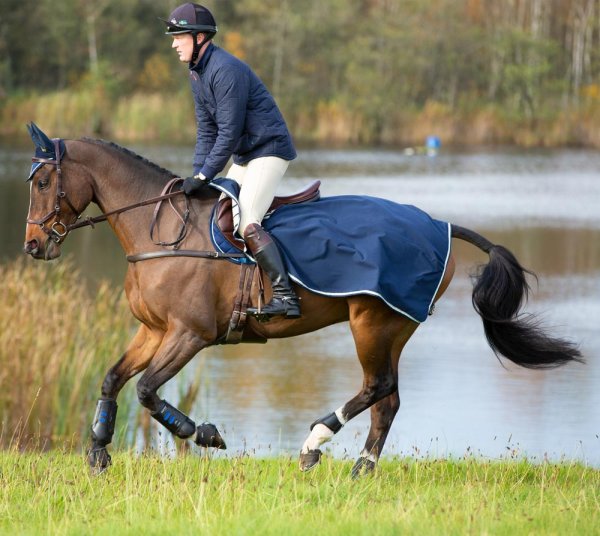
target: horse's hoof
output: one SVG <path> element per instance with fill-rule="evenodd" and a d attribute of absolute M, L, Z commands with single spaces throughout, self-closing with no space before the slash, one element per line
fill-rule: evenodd
<path fill-rule="evenodd" d="M 194 441 L 197 445 L 204 447 L 210 447 L 225 450 L 227 447 L 222 437 L 219 433 L 215 425 L 208 423 L 203 423 L 197 427 L 196 434 Z"/>
<path fill-rule="evenodd" d="M 352 469 L 351 474 L 352 479 L 356 479 L 363 476 L 367 476 L 374 473 L 376 466 L 375 462 L 365 457 L 359 457 Z"/>
<path fill-rule="evenodd" d="M 97 448 L 93 448 L 88 451 L 87 457 L 90 470 L 93 475 L 98 475 L 106 471 L 111 464 L 112 464 L 110 455 L 105 447 L 99 447 Z"/>
<path fill-rule="evenodd" d="M 306 472 L 310 470 L 316 466 L 320 461 L 323 452 L 319 449 L 309 450 L 309 451 L 305 453 L 301 452 L 299 460 L 299 467 L 301 471 Z"/>

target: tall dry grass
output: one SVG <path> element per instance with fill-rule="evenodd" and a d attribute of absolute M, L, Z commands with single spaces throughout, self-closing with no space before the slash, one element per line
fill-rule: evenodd
<path fill-rule="evenodd" d="M 22 259 L 5 265 L 0 265 L 0 389 L 0 447 L 13 446 L 33 446 L 45 448 L 67 441 L 77 444 L 86 439 L 103 378 L 107 370 L 120 356 L 132 334 L 134 319 L 129 311 L 121 290 L 112 289 L 108 283 L 101 283 L 96 292 L 91 292 L 72 262 L 42 263 Z M 119 399 L 120 413 L 128 416 L 133 397 L 125 391 Z"/>
<path fill-rule="evenodd" d="M 188 90 L 179 94 L 139 93 L 130 96 L 112 97 L 100 87 L 98 88 L 58 91 L 39 95 L 35 94 L 15 96 L 0 102 L 0 136 L 26 137 L 26 123 L 33 121 L 52 136 L 71 138 L 87 136 L 98 136 L 125 142 L 194 143 L 196 129 L 193 102 Z"/>
<path fill-rule="evenodd" d="M 432 100 L 419 107 L 398 105 L 395 111 L 378 120 L 359 108 L 333 100 L 317 102 L 284 111 L 290 128 L 297 142 L 321 143 L 327 145 L 370 145 L 383 144 L 402 147 L 423 143 L 427 136 L 434 134 L 440 137 L 444 145 L 474 146 L 500 144 L 527 147 L 558 147 L 572 145 L 600 148 L 600 96 L 582 98 L 581 104 L 568 107 L 549 102 L 531 118 L 497 104 L 483 103 L 475 99 L 454 107 Z M 26 137 L 25 123 L 32 120 L 52 135 L 66 137 L 99 136 L 125 143 L 194 143 L 196 126 L 192 99 L 187 87 L 175 93 L 153 92 L 118 95 L 100 86 L 86 85 L 81 88 L 37 95 L 15 95 L 0 101 L 0 136 Z"/>

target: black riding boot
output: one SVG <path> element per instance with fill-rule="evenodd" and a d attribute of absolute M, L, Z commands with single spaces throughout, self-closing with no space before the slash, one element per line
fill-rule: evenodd
<path fill-rule="evenodd" d="M 299 300 L 291 286 L 286 270 L 277 245 L 266 231 L 259 224 L 249 224 L 244 231 L 244 238 L 250 251 L 262 270 L 267 274 L 270 279 L 273 291 L 272 300 L 259 311 L 257 308 L 248 308 L 246 312 L 254 317 L 284 315 L 288 318 L 300 318 Z"/>

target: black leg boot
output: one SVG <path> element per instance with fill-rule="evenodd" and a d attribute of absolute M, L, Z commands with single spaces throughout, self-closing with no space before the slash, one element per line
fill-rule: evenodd
<path fill-rule="evenodd" d="M 298 298 L 293 290 L 277 245 L 266 231 L 259 224 L 249 224 L 244 231 L 244 238 L 250 251 L 262 270 L 267 274 L 270 279 L 273 291 L 272 300 L 259 311 L 257 308 L 248 308 L 247 313 L 252 316 L 265 317 L 283 315 L 289 318 L 297 318 L 301 316 Z"/>

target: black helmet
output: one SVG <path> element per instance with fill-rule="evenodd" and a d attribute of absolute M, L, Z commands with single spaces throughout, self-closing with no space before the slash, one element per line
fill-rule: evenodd
<path fill-rule="evenodd" d="M 187 33 L 197 34 L 202 33 L 214 35 L 218 31 L 214 17 L 208 9 L 198 4 L 192 3 L 187 3 L 179 6 L 170 14 L 168 20 L 161 19 L 167 26 L 166 35 L 173 35 Z"/>

